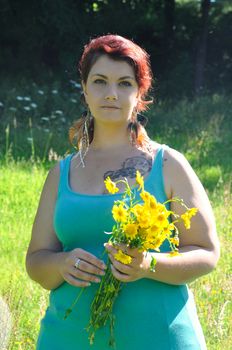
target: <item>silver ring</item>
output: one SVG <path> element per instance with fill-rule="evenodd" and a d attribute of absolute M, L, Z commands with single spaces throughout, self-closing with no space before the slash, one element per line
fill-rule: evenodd
<path fill-rule="evenodd" d="M 74 266 L 74 267 L 78 269 L 81 261 L 82 260 L 78 258 L 75 263 Z"/>

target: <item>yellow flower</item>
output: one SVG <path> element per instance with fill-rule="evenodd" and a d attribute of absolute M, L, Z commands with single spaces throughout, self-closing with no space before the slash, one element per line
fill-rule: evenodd
<path fill-rule="evenodd" d="M 166 235 L 162 233 L 160 234 L 159 234 L 153 242 L 154 245 L 158 248 L 160 247 L 166 238 Z"/>
<path fill-rule="evenodd" d="M 108 176 L 104 182 L 105 184 L 105 186 L 109 193 L 113 194 L 119 191 L 119 190 L 116 186 L 116 184 L 112 181 L 111 180 L 109 176 Z"/>
<path fill-rule="evenodd" d="M 180 256 L 181 254 L 177 251 L 173 251 L 169 253 L 169 257 Z"/>
<path fill-rule="evenodd" d="M 114 256 L 115 259 L 120 262 L 124 264 L 126 264 L 126 265 L 131 263 L 132 259 L 131 257 L 123 253 L 122 250 L 118 250 L 118 251 Z"/>
<path fill-rule="evenodd" d="M 199 211 L 198 210 L 197 208 L 191 208 L 189 209 L 188 210 L 188 214 L 190 217 L 190 218 L 195 215 L 197 215 L 195 214 Z"/>
<path fill-rule="evenodd" d="M 162 228 L 167 227 L 169 223 L 167 218 L 167 214 L 163 212 L 161 212 L 157 215 L 156 219 L 155 224 Z"/>
<path fill-rule="evenodd" d="M 162 212 L 167 210 L 165 206 L 166 205 L 160 204 L 162 203 L 157 203 L 157 211 Z"/>
<path fill-rule="evenodd" d="M 141 199 L 142 198 L 146 205 L 150 205 L 150 197 L 151 197 L 150 193 L 146 191 L 142 191 L 140 194 Z"/>
<path fill-rule="evenodd" d="M 131 207 L 131 211 L 137 218 L 137 216 L 142 215 L 142 214 L 144 210 L 144 206 L 140 204 L 136 204 L 132 209 Z"/>
<path fill-rule="evenodd" d="M 142 177 L 140 172 L 137 170 L 136 173 L 136 182 L 139 186 L 139 191 L 140 189 L 144 190 L 144 182 L 143 177 Z"/>
<path fill-rule="evenodd" d="M 158 225 L 154 224 L 153 224 L 148 231 L 148 237 L 157 235 L 160 231 L 160 227 Z"/>
<path fill-rule="evenodd" d="M 141 214 L 137 216 L 138 225 L 142 228 L 148 228 L 150 226 L 151 220 L 149 213 L 150 212 L 145 212 L 141 213 Z"/>
<path fill-rule="evenodd" d="M 112 209 L 112 212 L 114 220 L 120 222 L 125 222 L 127 219 L 127 211 L 123 206 L 122 204 L 118 205 L 114 205 Z"/>
<path fill-rule="evenodd" d="M 136 224 L 132 223 L 129 223 L 125 225 L 124 224 L 123 229 L 127 237 L 133 239 L 137 234 L 138 230 L 138 226 Z"/>
<path fill-rule="evenodd" d="M 172 233 L 169 228 L 169 226 L 163 228 L 163 232 L 166 236 L 166 237 L 170 236 L 171 232 Z"/>
<path fill-rule="evenodd" d="M 153 211 L 154 210 L 157 208 L 157 202 L 154 196 L 150 196 L 150 207 Z"/>
<path fill-rule="evenodd" d="M 157 236 L 149 239 L 144 243 L 144 247 L 146 250 L 150 249 L 158 251 L 160 251 L 160 247 L 164 241 L 166 237 L 162 234 L 158 234 Z"/>
<path fill-rule="evenodd" d="M 171 238 L 169 237 L 173 235 L 173 230 L 175 229 L 175 225 L 173 223 L 169 223 L 167 219 L 167 227 L 166 225 L 163 229 L 163 234 L 167 235 L 166 236 L 166 238 L 170 239 L 170 242 L 173 238 L 174 239 L 172 236 Z M 175 234 L 175 239 L 178 239 L 178 236 L 176 235 Z M 174 243 L 174 241 L 171 243 L 176 244 L 178 243 Z"/>
<path fill-rule="evenodd" d="M 170 231 L 171 230 L 174 230 L 175 228 L 174 224 L 172 223 L 170 223 L 168 227 Z"/>
<path fill-rule="evenodd" d="M 169 239 L 171 243 L 177 246 L 179 246 L 179 239 L 176 235 L 175 237 L 173 237 Z"/>
<path fill-rule="evenodd" d="M 181 217 L 183 221 L 186 228 L 187 229 L 191 228 L 190 227 L 190 218 L 188 214 L 189 213 L 184 213 L 186 214 L 182 214 Z"/>
<path fill-rule="evenodd" d="M 184 221 L 184 226 L 185 224 L 186 229 L 190 229 L 190 220 L 192 217 L 192 216 L 196 215 L 196 214 L 198 210 L 197 208 L 191 208 L 189 209 L 185 212 L 185 213 L 181 215 L 182 220 Z"/>
<path fill-rule="evenodd" d="M 154 250 L 159 251 L 161 250 L 155 246 L 152 242 L 145 242 L 143 246 L 146 251 L 150 250 Z"/>

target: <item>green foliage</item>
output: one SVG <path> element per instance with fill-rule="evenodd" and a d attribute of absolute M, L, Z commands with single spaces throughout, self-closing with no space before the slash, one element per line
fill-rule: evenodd
<path fill-rule="evenodd" d="M 31 229 L 41 191 L 47 172 L 43 165 L 38 163 L 33 165 L 29 162 L 15 162 L 11 160 L 7 166 L 1 164 L 0 183 L 0 214 L 1 218 L 0 225 L 1 238 L 0 243 L 0 267 L 1 276 L 0 285 L 0 294 L 9 306 L 13 321 L 10 344 L 8 350 L 34 350 L 39 328 L 39 323 L 45 312 L 49 293 L 28 278 L 25 268 L 25 255 L 29 243 Z M 232 222 L 231 199 L 231 182 L 224 182 L 210 193 L 210 197 L 216 217 L 218 231 L 221 243 L 221 258 L 216 270 L 212 273 L 201 278 L 190 284 L 190 289 L 194 292 L 199 316 L 207 342 L 208 348 L 212 350 L 218 350 L 222 348 L 231 348 L 232 340 L 230 331 L 231 327 L 231 286 L 230 282 L 231 270 L 231 228 Z"/>
<path fill-rule="evenodd" d="M 56 160 L 59 157 L 74 150 L 68 141 L 68 130 L 74 120 L 78 119 L 83 111 L 83 107 L 80 103 L 80 91 L 76 82 L 71 80 L 63 82 L 54 81 L 53 83 L 39 85 L 32 81 L 25 80 L 15 81 L 13 89 L 10 80 L 2 81 L 0 85 L 0 124 L 1 128 L 0 149 L 0 159 L 5 159 L 6 163 L 11 159 L 31 159 L 45 162 L 52 159 Z M 184 153 L 194 168 L 199 169 L 207 164 L 207 168 L 220 166 L 223 178 L 227 178 L 232 169 L 231 159 L 232 145 L 232 97 L 228 95 L 213 94 L 212 96 L 204 96 L 194 99 L 185 99 L 175 100 L 171 99 L 161 100 L 154 104 L 147 113 L 148 121 L 148 132 L 150 137 L 162 143 L 164 142 L 170 146 Z M 201 174 L 206 171 L 202 169 Z"/>
<path fill-rule="evenodd" d="M 214 166 L 210 167 L 205 166 L 201 167 L 198 174 L 200 179 L 203 184 L 208 190 L 213 191 L 216 187 L 220 185 L 222 181 L 222 172 L 220 166 Z"/>
<path fill-rule="evenodd" d="M 9 306 L 13 321 L 9 350 L 34 350 L 39 328 L 39 322 L 46 309 L 48 293 L 28 278 L 25 269 L 25 256 L 30 238 L 31 229 L 43 184 L 48 170 L 59 157 L 64 155 L 70 147 L 67 141 L 67 131 L 73 120 L 80 116 L 81 110 L 78 93 L 72 85 L 57 82 L 44 85 L 34 84 L 28 81 L 19 82 L 16 80 L 13 89 L 10 81 L 1 81 L 0 96 L 0 125 L 1 129 L 0 150 L 0 162 L 1 166 L 0 179 L 0 230 L 1 234 L 0 245 L 0 273 L 0 294 Z M 225 347 L 231 349 L 232 339 L 229 331 L 231 327 L 231 286 L 230 282 L 231 270 L 231 241 L 232 213 L 231 209 L 232 137 L 232 98 L 228 95 L 215 94 L 192 100 L 184 99 L 176 101 L 170 100 L 161 100 L 148 111 L 150 136 L 158 142 L 165 143 L 183 152 L 194 168 L 208 191 L 215 214 L 221 245 L 221 257 L 216 271 L 199 279 L 190 285 L 195 295 L 199 315 L 210 350 L 218 350 Z M 36 108 L 31 107 L 32 102 L 36 104 Z M 62 113 L 54 113 L 60 109 Z M 43 95 L 37 92 L 43 90 Z M 23 99 L 16 99 L 19 95 Z M 30 107 L 29 111 L 23 107 Z"/>
<path fill-rule="evenodd" d="M 49 149 L 54 148 L 61 155 L 65 150 L 69 150 L 70 146 L 68 142 L 68 129 L 74 120 L 79 118 L 83 111 L 83 107 L 81 107 L 79 90 L 78 85 L 75 81 L 70 80 L 63 83 L 54 82 L 46 85 L 39 85 L 29 80 L 19 80 L 13 89 L 8 81 L 4 81 L 0 87 L 0 122 L 3 132 L 0 141 L 0 158 L 6 157 L 21 158 L 29 159 L 32 155 L 33 158 L 38 157 L 43 160 L 47 159 Z"/>
<path fill-rule="evenodd" d="M 67 139 L 67 129 L 82 112 L 79 99 L 79 93 L 75 84 L 68 81 L 61 83 L 57 81 L 47 84 L 36 84 L 25 79 L 20 82 L 15 80 L 13 89 L 10 80 L 1 82 L 0 91 L 0 125 L 1 129 L 0 150 L 0 162 L 1 166 L 0 179 L 0 230 L 1 234 L 0 245 L 0 263 L 1 269 L 0 294 L 10 307 L 13 323 L 9 350 L 34 350 L 39 328 L 39 322 L 46 309 L 48 294 L 27 277 L 25 269 L 25 254 L 29 243 L 31 229 L 41 191 L 48 169 L 67 151 L 72 151 Z M 216 215 L 217 227 L 221 243 L 221 257 L 216 271 L 198 280 L 190 285 L 195 294 L 199 315 L 207 341 L 209 349 L 216 350 L 226 347 L 231 348 L 232 340 L 229 331 L 231 327 L 230 309 L 231 289 L 230 281 L 231 269 L 231 241 L 232 213 L 231 209 L 232 133 L 232 99 L 230 95 L 215 94 L 192 100 L 185 98 L 177 101 L 171 100 L 161 100 L 148 111 L 150 136 L 158 142 L 165 143 L 183 152 L 193 166 L 209 194 Z M 31 106 L 36 103 L 36 108 Z"/>
<path fill-rule="evenodd" d="M 4 1 L 0 13 L 0 29 L 2 37 L 0 44 L 1 53 L 0 64 L 5 75 L 13 77 L 18 76 L 34 77 L 32 79 L 49 79 L 53 72 L 59 79 L 64 78 L 67 74 L 71 74 L 72 79 L 76 79 L 76 61 L 80 58 L 84 45 L 92 38 L 96 36 L 110 33 L 122 35 L 132 39 L 148 51 L 151 57 L 152 68 L 158 85 L 156 89 L 157 94 L 162 97 L 178 97 L 191 96 L 193 92 L 196 58 L 196 53 L 201 32 L 201 24 L 200 1 L 189 0 L 181 1 L 142 0 L 138 1 L 116 0 L 77 1 L 71 0 L 44 1 L 40 2 L 34 0 L 30 2 L 23 0 L 19 2 L 13 1 Z M 228 1 L 219 1 L 211 2 L 211 9 L 209 15 L 209 22 L 207 52 L 207 60 L 205 70 L 205 92 L 226 91 L 231 92 L 232 47 L 230 42 L 232 35 L 232 8 Z M 168 12 L 166 6 L 170 3 L 174 4 L 172 10 Z M 174 24 L 170 26 L 170 17 Z M 128 17 L 131 21 L 128 27 Z"/>

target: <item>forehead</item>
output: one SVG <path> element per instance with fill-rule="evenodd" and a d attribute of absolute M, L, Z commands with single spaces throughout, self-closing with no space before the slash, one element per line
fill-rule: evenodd
<path fill-rule="evenodd" d="M 117 77 L 124 76 L 130 76 L 134 78 L 135 78 L 135 75 L 133 67 L 127 62 L 122 60 L 115 60 L 106 55 L 101 55 L 97 60 L 90 69 L 89 76 L 91 76 L 95 74 L 100 74 L 108 76 L 119 76 Z"/>

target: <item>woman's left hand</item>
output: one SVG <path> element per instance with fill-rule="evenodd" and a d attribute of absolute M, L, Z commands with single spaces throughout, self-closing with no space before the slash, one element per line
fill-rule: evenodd
<path fill-rule="evenodd" d="M 111 267 L 112 273 L 115 278 L 123 282 L 130 282 L 135 281 L 142 278 L 145 278 L 149 269 L 151 256 L 150 257 L 149 253 L 141 252 L 136 248 L 129 248 L 125 245 L 121 244 L 114 245 L 107 243 L 105 247 L 108 253 L 110 259 L 112 263 Z M 126 265 L 116 260 L 113 256 L 118 252 L 119 248 L 124 253 L 132 258 L 131 263 Z"/>

